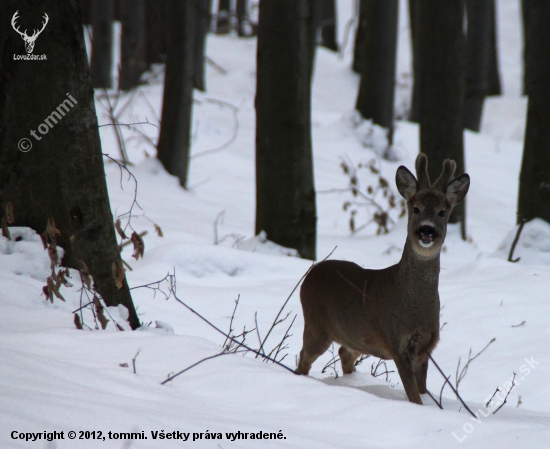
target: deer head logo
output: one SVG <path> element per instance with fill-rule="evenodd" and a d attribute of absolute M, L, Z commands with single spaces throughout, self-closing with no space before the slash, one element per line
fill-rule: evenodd
<path fill-rule="evenodd" d="M 26 33 L 27 30 L 24 32 L 19 31 L 19 27 L 16 27 L 16 21 L 18 18 L 18 11 L 13 15 L 11 23 L 14 30 L 19 33 L 24 41 L 26 50 L 28 54 L 32 53 L 34 48 L 35 42 L 37 38 L 45 28 L 49 20 L 48 14 L 44 13 L 44 21 L 40 30 L 34 30 L 33 34 L 29 37 Z"/>

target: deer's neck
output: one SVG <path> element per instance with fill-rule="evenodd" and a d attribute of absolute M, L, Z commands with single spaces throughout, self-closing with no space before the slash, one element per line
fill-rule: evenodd
<path fill-rule="evenodd" d="M 411 242 L 407 239 L 401 260 L 398 264 L 398 269 L 399 273 L 406 282 L 418 286 L 420 285 L 425 292 L 437 292 L 440 268 L 440 250 L 433 257 L 427 258 L 420 255 L 413 250 Z"/>

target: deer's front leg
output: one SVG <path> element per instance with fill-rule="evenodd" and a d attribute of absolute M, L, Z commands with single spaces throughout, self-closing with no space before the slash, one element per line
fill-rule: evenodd
<path fill-rule="evenodd" d="M 423 355 L 418 355 L 414 362 L 413 366 L 413 370 L 416 378 L 418 389 L 420 394 L 425 394 L 427 391 L 427 381 L 428 359 L 427 354 L 421 354 Z"/>
<path fill-rule="evenodd" d="M 420 397 L 419 390 L 411 361 L 409 355 L 406 353 L 397 355 L 394 361 L 397 367 L 399 374 L 407 395 L 410 402 L 422 405 L 422 401 Z"/>

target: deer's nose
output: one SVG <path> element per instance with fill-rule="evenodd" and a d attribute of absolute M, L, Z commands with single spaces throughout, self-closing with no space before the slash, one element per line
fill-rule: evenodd
<path fill-rule="evenodd" d="M 432 243 L 438 236 L 438 234 L 436 230 L 433 226 L 427 225 L 423 225 L 418 229 L 417 233 L 419 237 L 419 238 L 423 243 L 428 244 Z"/>

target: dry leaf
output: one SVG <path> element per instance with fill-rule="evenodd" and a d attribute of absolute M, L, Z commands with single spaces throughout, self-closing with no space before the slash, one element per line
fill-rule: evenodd
<path fill-rule="evenodd" d="M 2 217 L 2 232 L 3 236 L 11 240 L 11 236 L 8 228 L 6 216 Z"/>
<path fill-rule="evenodd" d="M 41 239 L 45 250 L 46 250 L 48 245 L 47 242 L 47 231 L 44 231 L 40 236 Z"/>
<path fill-rule="evenodd" d="M 120 219 L 117 219 L 115 223 L 115 227 L 117 232 L 122 239 L 126 239 L 128 238 L 122 229 Z"/>
<path fill-rule="evenodd" d="M 123 283 L 125 278 L 125 270 L 122 264 L 122 263 L 121 259 L 116 260 L 118 261 L 112 263 L 112 272 L 117 288 L 121 289 L 123 287 Z"/>
<path fill-rule="evenodd" d="M 61 233 L 56 227 L 54 217 L 49 217 L 48 220 L 47 224 L 47 228 L 46 230 L 51 240 L 56 240 L 57 236 L 62 234 Z"/>
<path fill-rule="evenodd" d="M 132 256 L 133 257 L 137 260 L 141 256 L 143 259 L 144 251 L 144 242 L 142 238 L 136 232 L 132 232 L 131 240 L 134 246 L 134 252 Z"/>
<path fill-rule="evenodd" d="M 161 227 L 156 224 L 154 224 L 155 229 L 159 237 L 163 237 L 163 233 Z"/>
<path fill-rule="evenodd" d="M 119 366 L 124 368 L 128 368 L 129 367 L 128 363 L 120 363 Z"/>
<path fill-rule="evenodd" d="M 6 216 L 8 224 L 11 224 L 15 222 L 14 217 L 13 204 L 10 200 L 9 202 L 7 202 L 5 206 Z"/>
<path fill-rule="evenodd" d="M 91 278 L 88 267 L 87 266 L 82 260 L 78 260 L 77 262 L 77 266 L 86 285 L 88 289 L 91 289 Z"/>
<path fill-rule="evenodd" d="M 76 312 L 74 315 L 74 323 L 76 328 L 80 330 L 84 329 L 83 328 L 81 320 L 78 314 Z"/>
<path fill-rule="evenodd" d="M 104 312 L 104 308 L 99 299 L 94 294 L 93 301 L 95 307 L 96 315 L 101 325 L 102 329 L 105 329 L 109 320 L 105 317 Z"/>
<path fill-rule="evenodd" d="M 75 235 L 71 235 L 69 241 L 70 239 L 71 248 L 74 250 Z"/>
<path fill-rule="evenodd" d="M 59 260 L 58 256 L 57 249 L 56 241 L 54 240 L 48 247 L 48 253 L 51 263 L 51 268 L 53 268 L 59 264 Z"/>

